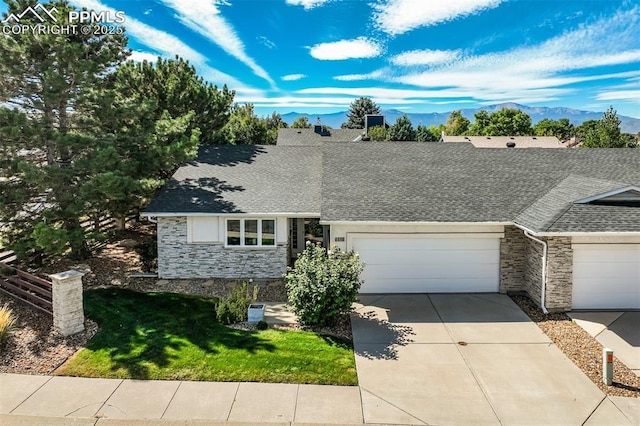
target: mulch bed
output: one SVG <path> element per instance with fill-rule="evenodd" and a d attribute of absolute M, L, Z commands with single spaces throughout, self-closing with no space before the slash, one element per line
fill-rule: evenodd
<path fill-rule="evenodd" d="M 91 320 L 85 320 L 85 331 L 69 337 L 62 336 L 53 329 L 51 317 L 46 314 L 35 309 L 6 295 L 0 294 L 0 306 L 8 305 L 17 319 L 16 328 L 9 340 L 0 347 L 0 373 L 36 374 L 47 375 L 52 373 L 80 348 L 84 347 L 86 343 L 97 331 L 97 325 Z"/>
<path fill-rule="evenodd" d="M 541 329 L 572 362 L 577 366 L 605 393 L 613 396 L 640 397 L 640 378 L 624 364 L 614 357 L 614 378 L 612 386 L 605 385 L 602 381 L 602 354 L 603 346 L 570 318 L 564 313 L 556 313 L 544 314 L 532 300 L 525 296 L 511 296 L 514 301 Z"/>

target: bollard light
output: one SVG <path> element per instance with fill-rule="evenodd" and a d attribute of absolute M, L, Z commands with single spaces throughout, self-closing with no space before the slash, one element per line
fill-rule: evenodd
<path fill-rule="evenodd" d="M 603 348 L 603 383 L 609 386 L 612 385 L 613 377 L 613 350 L 607 348 Z"/>

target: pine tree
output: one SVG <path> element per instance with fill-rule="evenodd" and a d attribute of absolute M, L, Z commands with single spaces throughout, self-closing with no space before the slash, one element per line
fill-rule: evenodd
<path fill-rule="evenodd" d="M 417 141 L 416 132 L 413 128 L 411 121 L 406 114 L 404 114 L 396 119 L 396 121 L 389 129 L 388 135 L 388 139 L 392 141 Z"/>
<path fill-rule="evenodd" d="M 342 124 L 341 128 L 358 129 L 363 129 L 365 126 L 365 115 L 372 114 L 380 114 L 380 108 L 376 105 L 374 101 L 369 98 L 362 97 L 353 101 L 350 105 L 347 115 L 348 121 Z"/>
<path fill-rule="evenodd" d="M 126 57 L 126 38 L 122 35 L 68 34 L 40 33 L 34 34 L 27 31 L 21 34 L 8 34 L 0 38 L 2 54 L 0 65 L 0 104 L 15 105 L 15 110 L 3 109 L 1 116 L 11 125 L 3 142 L 2 174 L 10 178 L 0 181 L 0 222 L 10 225 L 10 230 L 4 235 L 10 245 L 21 254 L 59 253 L 61 247 L 70 248 L 73 257 L 82 258 L 89 254 L 83 229 L 80 224 L 85 202 L 81 195 L 83 185 L 92 168 L 86 156 L 92 149 L 94 140 L 81 123 L 80 117 L 87 115 L 93 108 L 89 95 L 93 88 L 99 87 L 109 72 Z M 71 9 L 65 1 L 54 1 L 44 5 L 50 11 L 54 6 L 57 25 L 67 25 L 68 13 Z M 29 2 L 9 0 L 7 14 L 22 12 Z M 52 25 L 48 22 L 42 23 L 27 13 L 21 20 L 21 24 Z M 15 130 L 25 128 L 29 130 L 25 135 Z"/>
<path fill-rule="evenodd" d="M 617 113 L 611 105 L 608 110 L 604 112 L 602 119 L 598 120 L 592 128 L 586 131 L 582 144 L 584 147 L 593 148 L 619 148 L 632 147 L 635 145 L 633 140 L 622 136 L 620 129 L 621 120 L 617 117 Z"/>

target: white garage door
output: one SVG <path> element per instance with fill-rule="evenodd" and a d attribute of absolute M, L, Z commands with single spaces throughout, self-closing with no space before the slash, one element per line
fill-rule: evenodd
<path fill-rule="evenodd" d="M 640 244 L 573 244 L 573 292 L 572 309 L 618 309 L 635 308 L 640 309 Z"/>
<path fill-rule="evenodd" d="M 388 292 L 397 293 L 456 292 L 497 292 L 499 284 L 499 237 L 494 234 L 455 235 L 451 234 L 436 235 L 430 234 L 348 234 L 348 245 L 360 254 L 360 259 L 366 263 L 362 277 L 364 281 L 361 293 L 379 293 Z"/>

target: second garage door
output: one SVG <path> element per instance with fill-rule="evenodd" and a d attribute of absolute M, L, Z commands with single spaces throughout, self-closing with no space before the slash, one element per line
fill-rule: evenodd
<path fill-rule="evenodd" d="M 573 292 L 572 309 L 640 309 L 640 244 L 574 244 L 573 249 Z"/>
<path fill-rule="evenodd" d="M 348 246 L 359 253 L 361 259 L 366 264 L 362 276 L 364 283 L 360 293 L 385 293 L 468 292 L 497 292 L 499 285 L 499 255 L 500 239 L 494 234 L 446 234 L 442 235 L 426 234 L 348 234 Z"/>

